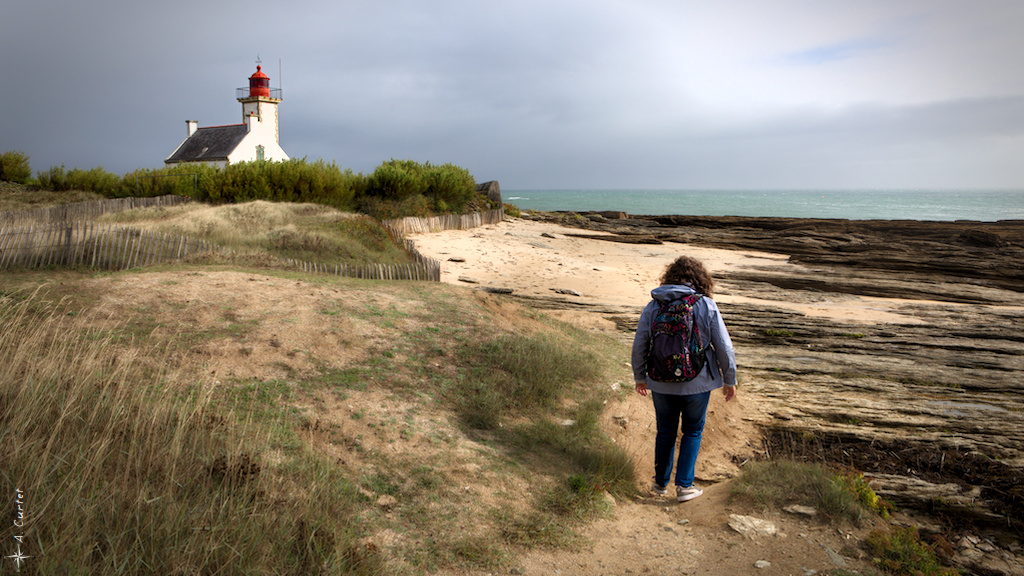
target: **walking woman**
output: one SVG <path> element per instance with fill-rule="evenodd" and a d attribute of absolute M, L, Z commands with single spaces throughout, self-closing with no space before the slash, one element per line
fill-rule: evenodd
<path fill-rule="evenodd" d="M 656 416 L 655 471 L 652 491 L 665 496 L 671 480 L 677 433 L 682 432 L 675 475 L 677 501 L 684 502 L 698 497 L 704 492 L 694 484 L 695 467 L 701 441 L 710 394 L 715 389 L 722 388 L 727 402 L 736 396 L 736 366 L 733 345 L 716 304 L 712 299 L 713 281 L 701 261 L 682 255 L 666 268 L 659 287 L 651 291 L 652 300 L 641 314 L 632 349 L 632 363 L 636 392 L 644 397 L 651 393 Z M 674 340 L 664 334 L 671 333 L 676 335 Z M 666 353 L 665 348 L 676 348 Z"/>

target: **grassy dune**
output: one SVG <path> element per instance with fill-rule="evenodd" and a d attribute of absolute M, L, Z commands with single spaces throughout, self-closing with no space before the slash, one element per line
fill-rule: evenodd
<path fill-rule="evenodd" d="M 0 212 L 11 210 L 21 210 L 77 202 L 101 200 L 105 198 L 100 195 L 83 191 L 73 191 L 57 192 L 32 188 L 24 185 L 4 181 L 0 181 Z"/>
<path fill-rule="evenodd" d="M 428 572 L 445 566 L 497 567 L 525 546 L 574 546 L 574 525 L 602 512 L 602 492 L 630 493 L 634 475 L 628 460 L 596 425 L 614 368 L 601 358 L 621 356 L 618 345 L 533 314 L 531 330 L 496 328 L 506 322 L 481 301 L 441 285 L 389 285 L 336 279 L 272 278 L 301 292 L 316 289 L 339 294 L 312 310 L 358 363 L 298 350 L 305 366 L 282 377 L 232 377 L 219 370 L 219 359 L 198 351 L 257 345 L 262 325 L 279 321 L 272 312 L 255 319 L 230 311 L 229 288 L 219 297 L 198 286 L 226 324 L 175 323 L 177 290 L 193 282 L 222 282 L 227 275 L 177 271 L 95 276 L 63 275 L 60 283 L 26 291 L 47 278 L 29 273 L 15 278 L 23 288 L 0 296 L 0 329 L 6 335 L 0 351 L 0 429 L 4 431 L 0 463 L 5 491 L 26 493 L 26 573 L 165 574 L 360 574 Z M 153 274 L 169 292 L 136 309 L 107 297 L 112 286 L 124 294 Z M 505 495 L 499 499 L 467 497 L 467 474 Z M 402 304 L 383 306 L 383 291 Z M 7 541 L 15 535 L 9 524 L 0 534 Z"/>
<path fill-rule="evenodd" d="M 183 204 L 175 207 L 140 209 L 106 215 L 101 221 L 114 222 L 157 232 L 201 238 L 239 252 L 261 254 L 327 264 L 343 263 L 356 264 L 368 263 L 403 264 L 411 261 L 404 249 L 372 218 L 316 204 L 272 203 L 263 200 L 244 203 L 214 206 L 198 203 Z"/>

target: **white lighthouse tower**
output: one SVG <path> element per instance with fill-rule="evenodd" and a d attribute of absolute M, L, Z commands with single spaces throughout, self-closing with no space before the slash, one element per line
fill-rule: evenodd
<path fill-rule="evenodd" d="M 270 78 L 261 70 L 261 66 L 257 64 L 257 70 L 249 79 L 249 86 L 236 89 L 236 98 L 242 105 L 243 122 L 255 128 L 269 132 L 272 131 L 274 142 L 279 144 L 278 104 L 282 101 L 280 88 L 270 88 Z"/>

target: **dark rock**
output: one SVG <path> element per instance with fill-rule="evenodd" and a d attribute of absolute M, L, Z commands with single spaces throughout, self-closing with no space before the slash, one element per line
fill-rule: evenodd
<path fill-rule="evenodd" d="M 987 247 L 999 247 L 1007 244 L 998 233 L 976 229 L 969 229 L 960 234 L 959 239 L 963 242 L 972 246 Z"/>
<path fill-rule="evenodd" d="M 570 233 L 565 235 L 580 238 L 596 239 L 614 242 L 637 244 L 663 244 L 663 241 L 652 236 L 636 234 L 637 235 L 601 235 L 579 234 L 574 234 Z"/>
<path fill-rule="evenodd" d="M 481 183 L 476 186 L 476 191 L 479 193 L 485 194 L 490 201 L 495 202 L 500 206 L 502 202 L 502 199 L 499 182 L 495 180 Z"/>

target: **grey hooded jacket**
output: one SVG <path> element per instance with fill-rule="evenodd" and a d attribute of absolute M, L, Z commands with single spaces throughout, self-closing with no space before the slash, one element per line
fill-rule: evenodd
<path fill-rule="evenodd" d="M 652 300 L 644 309 L 640 317 L 632 349 L 632 365 L 635 382 L 646 381 L 648 390 L 664 394 L 686 395 L 706 392 L 720 387 L 736 385 L 736 365 L 733 345 L 716 303 L 706 295 L 694 305 L 694 313 L 701 334 L 705 344 L 712 343 L 707 352 L 708 366 L 693 380 L 681 383 L 665 383 L 652 380 L 646 374 L 646 356 L 654 315 L 662 303 L 672 301 L 694 293 L 694 289 L 687 285 L 663 285 L 651 291 Z"/>

